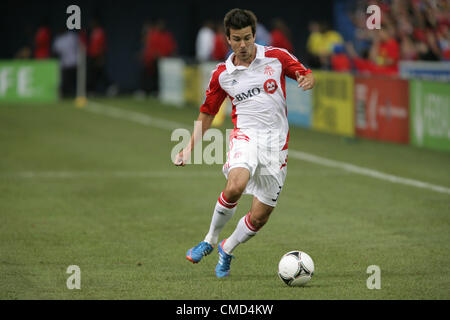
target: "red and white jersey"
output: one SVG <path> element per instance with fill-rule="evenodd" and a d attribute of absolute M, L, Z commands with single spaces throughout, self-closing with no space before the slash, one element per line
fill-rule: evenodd
<path fill-rule="evenodd" d="M 218 64 L 211 77 L 204 102 L 200 108 L 201 112 L 215 115 L 226 97 L 230 98 L 232 105 L 232 120 L 236 128 L 243 129 L 270 130 L 277 130 L 283 143 L 283 149 L 287 148 L 288 135 L 289 131 L 287 116 L 285 81 L 285 76 L 296 79 L 295 72 L 298 71 L 302 76 L 312 72 L 300 63 L 297 58 L 284 49 L 272 47 L 266 47 L 255 44 L 256 48 L 256 57 L 248 67 L 233 65 L 234 52 L 224 63 Z"/>

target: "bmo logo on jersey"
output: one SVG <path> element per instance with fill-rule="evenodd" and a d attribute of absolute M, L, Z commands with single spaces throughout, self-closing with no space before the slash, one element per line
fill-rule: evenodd
<path fill-rule="evenodd" d="M 235 99 L 240 102 L 247 99 L 255 96 L 260 94 L 261 93 L 261 89 L 257 87 L 254 88 L 249 90 L 245 93 L 243 92 L 235 96 Z M 273 79 L 269 79 L 264 83 L 263 87 L 266 93 L 271 94 L 275 93 L 278 88 L 277 81 Z"/>
<path fill-rule="evenodd" d="M 236 95 L 235 98 L 238 102 L 245 100 L 249 98 L 257 95 L 261 93 L 261 92 L 260 88 L 256 87 L 256 88 L 251 89 L 246 92 L 248 93 L 243 93 L 245 92 Z"/>
<path fill-rule="evenodd" d="M 266 93 L 272 94 L 276 91 L 278 87 L 277 82 L 273 79 L 268 79 L 264 84 L 264 89 Z"/>

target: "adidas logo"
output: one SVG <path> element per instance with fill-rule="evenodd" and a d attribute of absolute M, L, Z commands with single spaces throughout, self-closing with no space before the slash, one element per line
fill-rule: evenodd
<path fill-rule="evenodd" d="M 231 86 L 238 84 L 238 83 L 234 78 L 231 85 L 233 85 Z"/>

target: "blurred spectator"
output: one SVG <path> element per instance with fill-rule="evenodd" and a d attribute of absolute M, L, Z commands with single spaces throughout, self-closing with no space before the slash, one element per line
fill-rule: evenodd
<path fill-rule="evenodd" d="M 260 45 L 265 46 L 267 46 L 271 44 L 272 42 L 271 35 L 270 33 L 262 23 L 258 22 L 257 21 L 256 30 L 256 37 L 255 42 Z"/>
<path fill-rule="evenodd" d="M 359 56 L 354 48 L 352 43 L 348 43 L 346 46 L 347 52 L 351 59 L 351 61 L 355 68 L 357 72 L 362 73 L 380 74 L 387 75 L 396 75 L 398 72 L 398 65 L 395 63 L 389 65 L 388 61 L 392 61 L 389 58 L 385 60 L 386 64 L 380 64 L 379 61 L 383 61 L 377 53 L 379 47 L 375 46 L 372 49 L 370 53 L 366 52 L 367 54 L 362 57 Z"/>
<path fill-rule="evenodd" d="M 394 30 L 390 27 L 386 25 L 379 30 L 374 30 L 374 39 L 370 53 L 370 58 L 375 64 L 384 68 L 386 72 L 390 74 L 392 73 L 394 74 L 398 72 L 398 64 L 400 57 L 400 47 L 398 42 L 394 36 Z"/>
<path fill-rule="evenodd" d="M 353 24 L 355 41 L 354 40 L 353 45 L 357 53 L 361 55 L 369 50 L 371 45 L 372 39 L 372 30 L 369 30 L 366 25 L 367 16 L 366 12 L 367 8 L 367 4 L 363 3 L 366 1 L 359 1 L 358 4 L 359 4 L 353 13 L 349 14 L 351 20 Z"/>
<path fill-rule="evenodd" d="M 355 49 L 353 43 L 349 42 L 346 45 L 346 49 L 347 53 L 350 58 L 353 65 L 356 71 L 360 73 L 376 73 L 376 65 L 369 59 L 368 58 L 368 51 L 365 51 L 365 55 L 361 57 L 359 55 Z"/>
<path fill-rule="evenodd" d="M 89 35 L 87 47 L 87 88 L 88 92 L 104 94 L 109 84 L 108 77 L 106 71 L 106 52 L 107 48 L 105 31 L 98 18 L 94 18 L 92 21 L 92 28 Z"/>
<path fill-rule="evenodd" d="M 212 60 L 218 61 L 222 61 L 226 59 L 229 49 L 228 43 L 226 37 L 222 23 L 218 23 L 216 26 L 215 36 L 214 40 L 214 44 L 212 54 Z"/>
<path fill-rule="evenodd" d="M 159 20 L 157 23 L 157 30 L 159 31 L 159 35 L 158 40 L 155 44 L 156 54 L 157 60 L 161 57 L 169 57 L 175 55 L 177 49 L 177 45 L 174 37 L 172 33 L 166 28 L 166 24 L 164 20 Z"/>
<path fill-rule="evenodd" d="M 418 60 L 429 61 L 437 61 L 441 58 L 435 54 L 436 53 L 432 51 L 430 47 L 426 42 L 421 41 L 416 44 L 416 48 L 418 53 Z"/>
<path fill-rule="evenodd" d="M 50 57 L 51 53 L 51 34 L 50 29 L 47 22 L 43 21 L 36 32 L 34 39 L 34 58 L 37 59 L 46 59 Z"/>
<path fill-rule="evenodd" d="M 292 53 L 293 51 L 293 46 L 291 42 L 291 38 L 290 31 L 286 24 L 285 24 L 283 20 L 277 18 L 273 20 L 273 28 L 270 35 L 271 35 L 271 46 L 285 49 Z"/>
<path fill-rule="evenodd" d="M 308 63 L 311 68 L 320 68 L 321 66 L 320 58 L 322 50 L 322 34 L 320 29 L 320 25 L 317 21 L 313 21 L 308 24 L 309 31 L 309 35 L 307 41 L 307 50 L 308 58 L 307 56 Z"/>
<path fill-rule="evenodd" d="M 333 71 L 342 72 L 350 72 L 352 68 L 351 62 L 349 58 L 345 52 L 345 49 L 343 45 L 337 45 L 334 47 L 334 51 L 331 57 L 331 68 Z"/>
<path fill-rule="evenodd" d="M 142 58 L 144 66 L 144 76 L 143 76 L 145 84 L 143 89 L 148 93 L 153 95 L 157 95 L 159 90 L 158 81 L 158 62 L 160 58 L 173 56 L 175 54 L 177 47 L 174 37 L 171 32 L 166 29 L 166 25 L 164 20 L 160 19 L 154 24 L 145 24 L 144 49 L 142 54 Z"/>
<path fill-rule="evenodd" d="M 403 36 L 401 40 L 400 47 L 400 55 L 402 60 L 412 61 L 418 59 L 418 52 L 411 36 Z"/>
<path fill-rule="evenodd" d="M 214 26 L 213 22 L 208 20 L 209 21 L 205 21 L 203 25 L 198 32 L 196 39 L 196 57 L 199 62 L 209 61 L 212 60 L 212 55 L 214 48 L 215 37 Z"/>
<path fill-rule="evenodd" d="M 344 42 L 342 37 L 337 31 L 333 30 L 327 22 L 322 22 L 321 25 L 321 30 L 323 42 L 323 53 L 327 56 L 331 55 L 334 51 L 334 47 L 337 45 L 343 45 Z"/>
<path fill-rule="evenodd" d="M 357 70 L 365 72 L 392 74 L 398 73 L 398 61 L 403 60 L 448 60 L 450 55 L 450 36 L 448 30 L 450 23 L 450 0 L 413 0 L 409 1 L 399 0 L 382 1 L 378 0 L 361 0 L 356 2 L 356 7 L 351 14 L 352 19 L 355 29 L 355 38 L 354 47 L 346 46 Z M 382 30 L 368 30 L 365 24 L 367 17 L 365 11 L 369 4 L 378 4 L 382 11 Z M 362 56 L 370 46 L 368 59 Z"/>
<path fill-rule="evenodd" d="M 61 77 L 61 85 L 60 89 L 63 97 L 74 97 L 76 92 L 76 87 L 78 56 L 78 46 L 79 42 L 77 34 L 75 32 L 66 30 L 59 33 L 55 38 L 52 48 L 53 53 L 58 57 L 60 61 Z"/>
<path fill-rule="evenodd" d="M 309 25 L 310 34 L 307 41 L 307 47 L 310 67 L 315 68 L 329 69 L 333 68 L 331 58 L 332 60 L 332 55 L 336 54 L 334 63 L 344 63 L 345 55 L 342 36 L 336 31 L 332 30 L 326 22 L 319 23 L 313 20 Z M 337 52 L 335 49 L 337 46 Z"/>

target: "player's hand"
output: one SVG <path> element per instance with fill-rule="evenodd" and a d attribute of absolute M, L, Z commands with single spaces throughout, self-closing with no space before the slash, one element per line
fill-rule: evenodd
<path fill-rule="evenodd" d="M 182 151 L 181 152 L 177 154 L 174 162 L 175 166 L 185 166 L 187 162 L 186 152 Z"/>
<path fill-rule="evenodd" d="M 300 75 L 300 74 L 297 70 L 295 74 L 297 79 L 298 85 L 299 88 L 303 88 L 304 91 L 312 89 L 314 86 L 314 78 L 312 74 L 310 73 L 305 76 Z"/>

